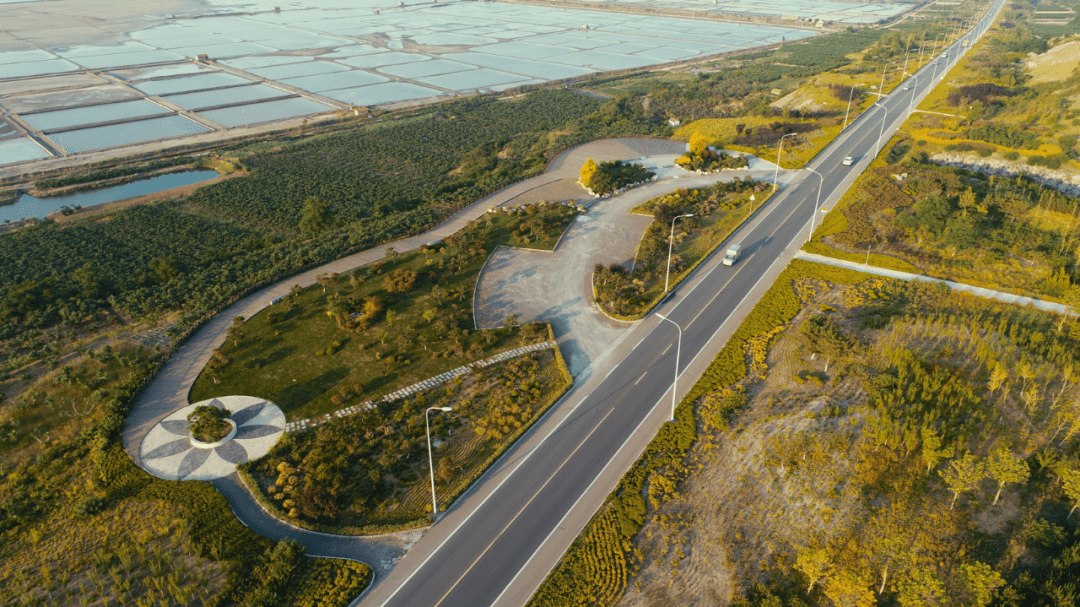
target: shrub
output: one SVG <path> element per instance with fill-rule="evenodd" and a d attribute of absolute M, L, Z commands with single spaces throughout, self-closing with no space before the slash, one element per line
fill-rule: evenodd
<path fill-rule="evenodd" d="M 190 424 L 189 428 L 192 435 L 195 439 L 204 442 L 213 442 L 219 440 L 227 435 L 232 428 L 225 420 L 231 415 L 226 409 L 205 405 L 200 405 L 187 418 Z"/>
<path fill-rule="evenodd" d="M 75 504 L 74 511 L 77 515 L 86 516 L 92 516 L 105 510 L 108 505 L 108 499 L 103 496 L 92 495 L 84 498 Z"/>
<path fill-rule="evenodd" d="M 1052 169 L 1059 169 L 1061 166 L 1061 162 L 1056 158 L 1037 155 L 1027 156 L 1026 161 L 1028 165 L 1035 166 L 1040 166 Z"/>
<path fill-rule="evenodd" d="M 1013 161 L 1019 159 L 1019 153 L 1015 151 L 1008 151 L 1003 154 L 1003 156 L 1005 159 Z"/>

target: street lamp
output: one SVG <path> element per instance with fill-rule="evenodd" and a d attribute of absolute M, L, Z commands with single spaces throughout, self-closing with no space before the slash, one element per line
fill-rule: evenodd
<path fill-rule="evenodd" d="M 846 129 L 846 126 L 848 122 L 848 118 L 850 110 L 850 106 L 855 88 L 863 85 L 863 83 L 859 83 L 854 85 L 849 92 L 849 98 L 845 115 L 844 127 L 843 125 L 842 130 Z"/>
<path fill-rule="evenodd" d="M 898 64 L 898 62 L 890 62 L 884 67 L 878 92 L 879 96 L 884 96 L 883 89 L 884 80 L 887 69 L 892 65 Z"/>
<path fill-rule="evenodd" d="M 681 338 L 682 330 L 680 326 L 672 320 L 657 312 L 656 315 L 661 319 L 671 323 L 678 329 L 678 331 L 675 372 L 672 391 L 672 404 L 670 421 L 675 421 L 676 403 L 677 381 L 679 373 L 679 363 L 681 348 Z"/>
<path fill-rule="evenodd" d="M 815 206 L 812 214 L 811 221 L 810 231 L 807 242 L 812 238 L 812 234 L 814 230 L 814 223 L 816 215 L 820 206 L 820 198 L 823 185 L 823 176 L 815 170 L 805 166 L 804 169 L 810 171 L 819 177 L 820 181 Z"/>
<path fill-rule="evenodd" d="M 427 437 L 427 443 L 429 454 L 429 467 L 431 482 L 432 497 L 433 513 L 433 517 L 437 517 L 438 511 L 435 490 L 435 486 L 433 462 L 430 432 L 429 414 L 431 410 L 436 410 L 444 412 L 448 412 L 452 411 L 452 407 L 429 407 L 425 412 L 425 425 Z"/>
<path fill-rule="evenodd" d="M 908 113 L 910 118 L 912 110 L 912 106 L 914 97 L 917 92 L 918 86 L 918 77 L 912 74 L 906 74 L 915 80 L 915 85 L 913 88 L 909 102 L 909 108 Z"/>
<path fill-rule="evenodd" d="M 777 159 L 776 168 L 774 172 L 774 183 L 773 192 L 775 192 L 777 188 L 778 173 L 780 166 L 780 160 L 782 152 L 783 140 L 790 136 L 796 135 L 798 133 L 789 133 L 789 134 L 782 136 L 780 140 Z"/>
<path fill-rule="evenodd" d="M 672 254 L 673 236 L 674 225 L 676 220 L 680 218 L 684 218 L 693 217 L 693 214 L 686 214 L 674 217 L 672 220 L 671 231 L 669 237 L 669 252 L 667 264 L 667 270 L 665 278 L 665 288 L 664 292 L 667 293 L 668 291 L 671 258 Z"/>
<path fill-rule="evenodd" d="M 904 67 L 903 65 L 902 72 L 906 74 L 906 67 L 908 63 L 910 56 L 910 54 L 916 49 L 909 49 L 909 50 L 905 58 Z"/>
<path fill-rule="evenodd" d="M 875 153 L 875 158 L 880 152 L 881 141 L 885 124 L 887 121 L 887 107 L 880 104 L 874 103 L 879 107 L 880 107 L 885 111 L 885 115 L 882 122 L 879 132 L 879 139 L 878 137 Z"/>

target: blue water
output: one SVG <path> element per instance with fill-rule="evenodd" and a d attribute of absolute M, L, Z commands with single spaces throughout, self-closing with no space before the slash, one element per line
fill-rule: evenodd
<path fill-rule="evenodd" d="M 45 218 L 49 214 L 59 211 L 64 205 L 72 208 L 76 206 L 89 207 L 210 180 L 218 175 L 215 171 L 202 170 L 198 171 L 188 171 L 162 175 L 122 185 L 65 195 L 40 198 L 27 195 L 20 196 L 13 205 L 0 206 L 0 222 L 6 220 L 17 221 L 27 217 Z"/>

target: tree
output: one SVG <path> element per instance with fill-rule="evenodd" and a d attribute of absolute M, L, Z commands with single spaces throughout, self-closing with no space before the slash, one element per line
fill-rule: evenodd
<path fill-rule="evenodd" d="M 1002 577 L 988 565 L 976 561 L 970 564 L 965 564 L 960 567 L 959 584 L 964 605 L 971 607 L 983 607 L 990 602 L 993 591 L 1005 584 Z"/>
<path fill-rule="evenodd" d="M 932 569 L 914 569 L 900 582 L 897 600 L 901 607 L 933 607 L 944 604 L 948 595 L 944 584 Z"/>
<path fill-rule="evenodd" d="M 829 573 L 831 569 L 827 550 L 823 548 L 818 548 L 814 549 L 805 549 L 801 551 L 796 560 L 794 568 L 805 576 L 809 582 L 807 594 L 811 592 L 816 583 Z"/>
<path fill-rule="evenodd" d="M 1001 492 L 1007 483 L 1022 483 L 1026 482 L 1030 475 L 1030 469 L 1028 465 L 1023 459 L 1016 456 L 1005 446 L 1001 446 L 992 454 L 986 463 L 987 472 L 998 484 L 998 490 L 992 505 L 997 505 Z"/>
<path fill-rule="evenodd" d="M 233 318 L 231 323 L 227 330 L 227 338 L 234 342 L 234 346 L 238 346 L 238 340 L 243 338 L 243 324 L 245 320 L 243 316 L 237 316 Z"/>
<path fill-rule="evenodd" d="M 587 188 L 591 186 L 593 180 L 599 171 L 599 169 L 595 161 L 590 157 L 580 169 L 580 183 Z"/>
<path fill-rule="evenodd" d="M 316 196 L 312 196 L 304 201 L 302 209 L 302 215 L 298 227 L 302 233 L 313 234 L 323 231 L 330 225 L 329 203 L 320 197 Z"/>
<path fill-rule="evenodd" d="M 954 452 L 952 446 L 941 447 L 941 438 L 929 427 L 922 428 L 922 456 L 927 465 L 927 475 L 929 475 L 932 469 L 943 460 L 952 456 Z"/>
<path fill-rule="evenodd" d="M 1008 370 L 1000 361 L 996 363 L 991 372 L 989 380 L 989 385 L 990 391 L 988 396 L 988 400 L 993 394 L 1002 384 L 1008 377 Z"/>
<path fill-rule="evenodd" d="M 974 454 L 967 453 L 962 458 L 951 461 L 948 468 L 940 473 L 947 486 L 954 494 L 950 507 L 950 512 L 954 507 L 957 499 L 961 493 L 968 491 L 975 487 L 986 475 L 983 465 Z"/>
<path fill-rule="evenodd" d="M 711 142 L 709 138 L 698 131 L 695 131 L 688 140 L 688 152 L 699 157 L 707 149 Z"/>
<path fill-rule="evenodd" d="M 851 340 L 840 328 L 835 325 L 825 316 L 820 314 L 809 317 L 803 324 L 800 330 L 806 340 L 808 348 L 812 352 L 826 357 L 825 372 L 827 373 L 829 365 L 832 359 L 844 355 L 851 347 Z"/>
<path fill-rule="evenodd" d="M 1080 469 L 1070 469 L 1063 471 L 1062 476 L 1063 485 L 1066 496 L 1075 503 L 1071 509 L 1067 518 L 1071 517 L 1072 513 L 1080 506 Z"/>
<path fill-rule="evenodd" d="M 876 598 L 874 593 L 868 586 L 865 580 L 856 574 L 847 570 L 840 570 L 834 572 L 827 577 L 823 583 L 823 591 L 826 597 L 830 599 L 836 607 L 873 607 L 876 603 Z"/>

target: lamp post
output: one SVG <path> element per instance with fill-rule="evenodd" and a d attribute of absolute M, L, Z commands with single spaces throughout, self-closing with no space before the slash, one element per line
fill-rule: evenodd
<path fill-rule="evenodd" d="M 810 231 L 807 242 L 811 239 L 814 228 L 814 223 L 818 209 L 820 206 L 820 198 L 823 185 L 823 176 L 818 172 L 808 167 L 803 167 L 807 170 L 813 173 L 819 177 L 820 182 L 814 209 L 812 214 L 811 221 Z"/>
<path fill-rule="evenodd" d="M 906 69 L 910 56 L 910 54 L 916 49 L 909 49 L 909 50 L 905 58 L 904 67 L 903 65 L 902 71 L 903 73 L 907 73 Z"/>
<path fill-rule="evenodd" d="M 675 371 L 672 392 L 672 404 L 670 421 L 675 421 L 676 403 L 677 381 L 679 373 L 679 363 L 681 348 L 681 338 L 682 330 L 679 325 L 669 318 L 657 312 L 658 317 L 674 325 L 678 330 L 677 346 Z"/>
<path fill-rule="evenodd" d="M 918 84 L 918 77 L 912 74 L 906 74 L 915 80 L 915 85 L 913 88 L 909 102 L 909 108 L 908 113 L 910 118 L 912 110 L 912 106 L 914 97 L 917 92 Z"/>
<path fill-rule="evenodd" d="M 673 233 L 675 221 L 680 218 L 694 217 L 693 214 L 678 215 L 672 220 L 671 231 L 669 237 L 669 252 L 667 264 L 667 269 L 665 279 L 665 288 L 664 292 L 667 293 L 669 289 L 670 264 L 671 262 L 673 239 Z"/>
<path fill-rule="evenodd" d="M 882 139 L 884 127 L 887 120 L 887 107 L 879 104 L 874 104 L 880 107 L 885 111 L 885 115 L 882 122 L 880 127 L 879 134 L 875 151 L 875 157 L 880 153 L 881 139 Z"/>
<path fill-rule="evenodd" d="M 883 86 L 886 72 L 891 65 L 895 65 L 899 62 L 889 62 L 883 69 L 880 85 L 879 83 L 879 96 L 884 96 L 883 90 Z"/>
<path fill-rule="evenodd" d="M 850 107 L 853 95 L 855 88 L 864 85 L 861 83 L 854 85 L 849 92 L 849 98 L 845 115 L 845 119 L 844 124 L 842 130 L 846 129 L 847 124 L 850 111 Z"/>
<path fill-rule="evenodd" d="M 780 158 L 781 158 L 783 142 L 787 137 L 796 135 L 796 133 L 789 133 L 789 134 L 782 136 L 779 145 L 776 167 L 774 174 L 774 183 L 773 192 L 775 192 L 777 188 L 778 173 L 780 166 Z"/>
<path fill-rule="evenodd" d="M 429 469 L 431 482 L 433 513 L 433 517 L 437 517 L 438 513 L 437 501 L 436 500 L 433 461 L 430 433 L 429 413 L 433 410 L 448 412 L 452 411 L 452 407 L 428 407 L 425 412 L 425 425 L 427 437 L 427 443 L 429 454 Z"/>

